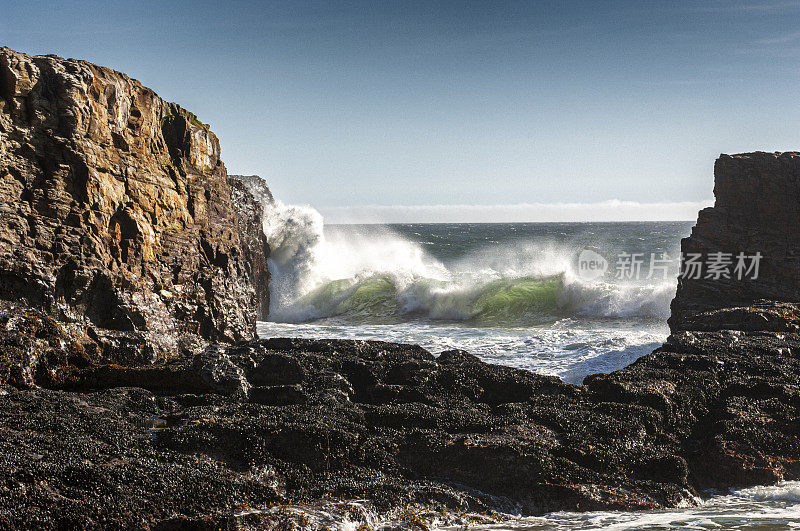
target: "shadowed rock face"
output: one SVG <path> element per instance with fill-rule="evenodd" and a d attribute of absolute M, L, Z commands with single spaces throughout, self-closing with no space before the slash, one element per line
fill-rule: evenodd
<path fill-rule="evenodd" d="M 266 320 L 269 314 L 270 298 L 269 286 L 270 278 L 267 262 L 270 253 L 270 249 L 263 228 L 263 214 L 265 208 L 270 208 L 274 200 L 270 190 L 264 181 L 259 176 L 251 176 L 229 175 L 229 182 L 231 193 L 231 198 L 234 206 L 241 218 L 240 229 L 245 266 L 253 283 L 257 305 L 257 319 Z"/>
<path fill-rule="evenodd" d="M 144 362 L 175 355 L 200 340 L 231 341 L 253 338 L 255 318 L 263 314 L 261 296 L 266 290 L 266 244 L 253 235 L 253 215 L 261 208 L 245 189 L 234 204 L 217 137 L 191 113 L 158 97 L 154 92 L 123 74 L 87 62 L 50 56 L 30 56 L 0 47 L 0 299 L 21 300 L 62 320 L 90 322 L 100 339 L 110 331 L 128 334 L 126 357 Z"/>
<path fill-rule="evenodd" d="M 800 153 L 767 153 L 758 152 L 736 155 L 721 155 L 715 165 L 715 206 L 701 211 L 691 236 L 682 241 L 683 254 L 698 253 L 705 257 L 716 252 L 731 253 L 734 258 L 741 252 L 751 256 L 758 252 L 762 255 L 757 279 L 722 278 L 717 280 L 685 278 L 679 280 L 677 295 L 673 301 L 670 325 L 673 330 L 696 330 L 701 324 L 691 316 L 700 312 L 749 305 L 761 299 L 793 302 L 800 301 L 800 169 Z"/>

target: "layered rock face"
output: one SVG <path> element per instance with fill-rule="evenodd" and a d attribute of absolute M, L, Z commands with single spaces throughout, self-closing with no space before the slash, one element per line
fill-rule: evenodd
<path fill-rule="evenodd" d="M 694 330 L 708 328 L 708 318 L 696 318 L 697 314 L 725 308 L 748 306 L 761 299 L 776 301 L 800 301 L 800 176 L 800 153 L 767 153 L 758 152 L 735 155 L 722 155 L 715 163 L 715 206 L 701 211 L 691 236 L 681 241 L 684 255 L 701 254 L 705 263 L 713 253 L 730 254 L 734 269 L 740 252 L 748 256 L 761 255 L 757 278 L 753 278 L 755 271 L 740 278 L 731 271 L 730 278 L 709 278 L 705 270 L 695 279 L 695 274 L 684 267 L 687 278 L 680 278 L 677 293 L 672 305 L 671 326 L 673 330 Z"/>
<path fill-rule="evenodd" d="M 126 356 L 141 363 L 176 354 L 200 340 L 231 341 L 253 338 L 255 318 L 263 314 L 261 297 L 266 291 L 268 246 L 255 235 L 253 215 L 261 208 L 246 189 L 238 190 L 235 203 L 216 136 L 190 112 L 161 99 L 151 90 L 123 74 L 87 62 L 50 56 L 30 56 L 0 47 L 0 298 L 24 302 L 64 321 L 92 323 L 90 333 L 100 346 L 125 343 Z"/>

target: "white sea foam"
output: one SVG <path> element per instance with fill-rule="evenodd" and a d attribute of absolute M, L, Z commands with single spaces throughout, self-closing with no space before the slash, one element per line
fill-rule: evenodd
<path fill-rule="evenodd" d="M 572 531 L 588 529 L 619 530 L 671 530 L 676 529 L 693 530 L 796 529 L 800 528 L 800 482 L 790 481 L 772 485 L 733 490 L 729 493 L 716 495 L 704 500 L 697 500 L 696 506 L 656 511 L 633 511 L 557 512 L 535 517 L 512 516 L 498 523 L 475 523 L 472 517 L 481 516 L 418 512 L 414 515 L 428 522 L 429 529 L 441 531 L 461 531 L 465 529 L 488 531 Z M 288 521 L 295 519 L 315 528 L 343 531 L 354 531 L 365 526 L 371 529 L 417 529 L 415 525 L 407 522 L 400 514 L 378 514 L 367 500 L 349 501 L 287 506 L 273 506 L 261 509 L 251 509 L 240 514 L 269 513 Z"/>
<path fill-rule="evenodd" d="M 605 322 L 577 323 L 572 319 L 566 319 L 536 327 L 487 327 L 467 326 L 457 323 L 442 324 L 427 322 L 410 322 L 398 324 L 374 324 L 362 323 L 355 325 L 337 322 L 287 323 L 266 322 L 257 324 L 260 337 L 293 337 L 373 340 L 417 344 L 435 354 L 452 349 L 463 349 L 476 355 L 485 361 L 530 370 L 542 374 L 558 376 L 570 383 L 580 383 L 586 375 L 602 372 L 606 373 L 624 367 L 661 345 L 667 335 L 666 324 L 658 322 L 610 323 Z"/>
<path fill-rule="evenodd" d="M 657 511 L 644 511 L 632 512 L 610 511 L 579 513 L 558 512 L 539 517 L 520 517 L 499 524 L 476 526 L 471 529 L 492 530 L 525 531 L 554 530 L 567 531 L 586 529 L 632 530 L 637 529 L 667 530 L 678 529 L 696 530 L 705 529 L 800 529 L 800 481 L 788 481 L 769 486 L 763 486 L 734 490 L 727 494 L 713 496 L 694 507 Z M 453 531 L 460 530 L 459 526 L 439 526 L 440 531 Z"/>
<path fill-rule="evenodd" d="M 739 489 L 732 491 L 732 496 L 739 498 L 748 499 L 758 502 L 783 502 L 800 503 L 800 481 L 783 481 L 774 485 L 768 486 L 758 486 L 749 488 Z"/>

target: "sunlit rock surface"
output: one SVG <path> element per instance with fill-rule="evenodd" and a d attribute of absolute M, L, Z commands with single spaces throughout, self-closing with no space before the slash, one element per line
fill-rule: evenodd
<path fill-rule="evenodd" d="M 239 193 L 239 212 L 231 200 L 231 190 L 216 136 L 190 112 L 157 96 L 154 92 L 127 75 L 86 62 L 52 56 L 30 56 L 0 47 L 0 298 L 23 301 L 61 320 L 91 322 L 101 344 L 107 331 L 130 332 L 128 356 L 142 362 L 167 358 L 195 345 L 196 340 L 231 341 L 253 338 L 255 319 L 260 316 L 266 275 L 265 244 L 250 237 L 252 219 L 242 219 L 255 211 L 252 194 Z"/>

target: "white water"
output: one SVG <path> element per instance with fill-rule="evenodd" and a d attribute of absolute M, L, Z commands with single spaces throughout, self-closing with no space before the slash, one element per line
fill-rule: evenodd
<path fill-rule="evenodd" d="M 551 324 L 535 327 L 490 328 L 466 327 L 457 324 L 407 323 L 402 325 L 372 324 L 355 325 L 328 323 L 258 323 L 258 332 L 260 337 L 295 337 L 376 340 L 417 344 L 434 353 L 455 349 L 467 350 L 488 362 L 528 369 L 539 373 L 558 376 L 571 383 L 580 383 L 586 375 L 601 372 L 609 372 L 625 366 L 660 346 L 666 336 L 666 326 L 662 323 L 644 320 L 638 324 L 599 322 L 591 329 L 573 319 L 565 319 Z"/>
<path fill-rule="evenodd" d="M 574 270 L 574 255 L 586 244 L 619 237 L 611 231 L 562 237 L 549 226 L 532 226 L 522 231 L 516 226 L 470 226 L 462 232 L 461 227 L 418 226 L 401 233 L 402 227 L 365 226 L 325 228 L 321 215 L 310 207 L 287 206 L 277 201 L 269 210 L 263 225 L 272 249 L 270 268 L 273 275 L 270 323 L 259 323 L 260 336 L 372 339 L 419 344 L 435 353 L 456 348 L 467 350 L 488 361 L 555 375 L 578 384 L 587 374 L 612 371 L 655 349 L 665 338 L 669 303 L 676 289 L 674 280 L 617 281 L 612 274 L 593 282 L 583 282 Z M 633 239 L 635 245 L 654 239 L 645 232 Z"/>
<path fill-rule="evenodd" d="M 551 530 L 568 531 L 580 529 L 630 530 L 635 529 L 664 530 L 678 529 L 691 530 L 763 530 L 800 529 L 800 481 L 780 482 L 773 486 L 765 486 L 734 490 L 727 494 L 712 497 L 697 507 L 662 511 L 630 512 L 613 511 L 581 513 L 559 512 L 540 517 L 517 518 L 500 524 L 476 526 L 471 529 L 528 531 Z M 443 531 L 462 531 L 462 526 L 446 526 L 437 528 Z"/>
<path fill-rule="evenodd" d="M 657 511 L 624 512 L 620 511 L 588 512 L 557 512 L 538 517 L 512 517 L 497 523 L 476 523 L 474 517 L 484 521 L 489 519 L 480 515 L 441 514 L 420 512 L 415 515 L 428 523 L 429 529 L 440 531 L 464 531 L 468 530 L 497 531 L 572 531 L 588 529 L 629 530 L 777 530 L 800 529 L 800 482 L 792 481 L 770 486 L 735 490 L 709 498 L 696 507 Z M 307 527 L 340 531 L 356 531 L 362 528 L 388 530 L 414 530 L 420 528 L 399 517 L 378 515 L 367 500 L 354 500 L 342 502 L 331 502 L 314 505 L 278 506 L 266 509 L 247 511 L 252 513 L 267 512 L 274 514 L 296 515 L 298 521 L 305 521 Z"/>

